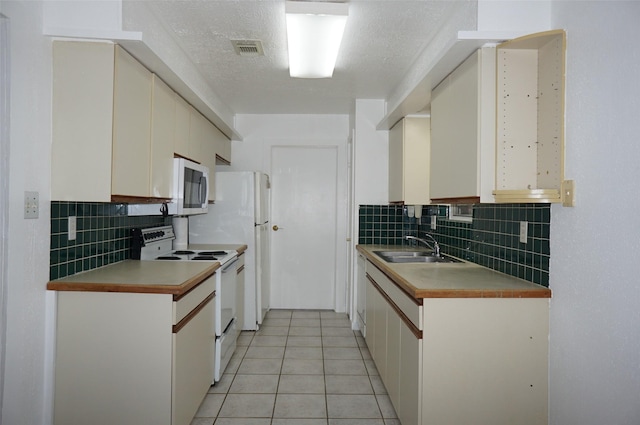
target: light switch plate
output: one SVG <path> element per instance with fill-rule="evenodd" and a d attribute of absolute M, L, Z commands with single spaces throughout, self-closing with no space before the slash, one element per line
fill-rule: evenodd
<path fill-rule="evenodd" d="M 436 215 L 432 215 L 431 217 L 431 221 L 430 226 L 431 230 L 435 230 L 437 226 L 437 217 Z"/>
<path fill-rule="evenodd" d="M 24 219 L 37 219 L 39 216 L 39 193 L 32 191 L 24 191 Z"/>
<path fill-rule="evenodd" d="M 528 231 L 528 222 L 526 221 L 521 221 L 520 224 L 520 232 L 519 239 L 521 243 L 527 243 Z"/>

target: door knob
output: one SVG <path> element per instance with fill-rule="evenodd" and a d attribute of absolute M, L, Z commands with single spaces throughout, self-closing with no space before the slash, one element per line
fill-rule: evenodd
<path fill-rule="evenodd" d="M 279 229 L 280 228 L 276 225 L 275 225 L 271 228 L 275 231 L 278 231 Z"/>

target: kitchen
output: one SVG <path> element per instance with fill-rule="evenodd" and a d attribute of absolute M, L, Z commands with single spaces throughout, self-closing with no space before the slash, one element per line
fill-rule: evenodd
<path fill-rule="evenodd" d="M 637 286 L 633 283 L 637 268 L 634 258 L 635 234 L 620 223 L 633 222 L 638 200 L 620 195 L 632 192 L 639 173 L 634 163 L 638 147 L 632 140 L 638 129 L 633 113 L 638 87 L 632 70 L 637 69 L 637 58 L 625 48 L 623 40 L 633 38 L 637 5 L 623 2 L 551 2 L 548 10 L 549 28 L 564 28 L 568 31 L 567 134 L 567 175 L 579 182 L 575 209 L 552 206 L 550 285 L 554 293 L 551 306 L 550 382 L 550 423 L 637 423 L 638 413 L 633 397 L 638 391 L 637 353 L 639 340 L 637 329 Z M 11 77 L 10 163 L 3 163 L 3 206 L 5 210 L 6 259 L 1 265 L 9 285 L 6 293 L 6 350 L 4 354 L 3 423 L 51 423 L 51 334 L 54 316 L 51 297 L 43 288 L 49 274 L 48 263 L 40 260 L 49 256 L 49 228 L 48 203 L 51 135 L 50 122 L 50 41 L 42 37 L 43 4 L 35 2 L 3 2 L 0 11 L 11 19 L 12 50 Z M 312 115 L 301 117 L 284 113 L 272 116 L 255 114 L 237 115 L 236 126 L 245 137 L 243 142 L 233 142 L 234 166 L 240 169 L 263 169 L 269 160 L 269 149 L 262 143 L 315 143 L 319 140 L 340 139 L 339 152 L 346 154 L 350 119 L 345 115 L 332 116 Z M 386 139 L 374 128 L 385 114 L 385 101 L 361 100 L 356 101 L 354 155 L 356 171 L 353 205 L 386 204 Z M 42 209 L 40 220 L 24 220 L 22 208 L 24 191 L 39 191 Z M 612 205 L 623 199 L 631 205 Z M 614 211 L 617 216 L 610 221 L 608 217 Z M 602 260 L 611 250 L 612 254 L 606 261 Z"/>

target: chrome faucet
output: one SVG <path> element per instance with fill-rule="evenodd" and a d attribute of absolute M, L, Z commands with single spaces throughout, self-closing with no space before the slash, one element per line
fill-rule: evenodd
<path fill-rule="evenodd" d="M 434 237 L 430 234 L 425 232 L 425 236 L 429 238 L 431 242 L 428 241 L 424 239 L 409 235 L 405 236 L 405 240 L 415 240 L 419 242 L 421 242 L 434 251 L 435 255 L 435 256 L 440 257 L 440 247 L 438 243 Z"/>

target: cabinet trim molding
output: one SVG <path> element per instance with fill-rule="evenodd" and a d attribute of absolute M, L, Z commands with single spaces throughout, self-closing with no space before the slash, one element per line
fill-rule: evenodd
<path fill-rule="evenodd" d="M 412 322 L 405 314 L 394 302 L 369 274 L 367 272 L 366 276 L 367 278 L 373 286 L 381 295 L 389 305 L 396 313 L 400 318 L 407 326 L 417 339 L 423 339 L 423 332 L 416 327 Z"/>

